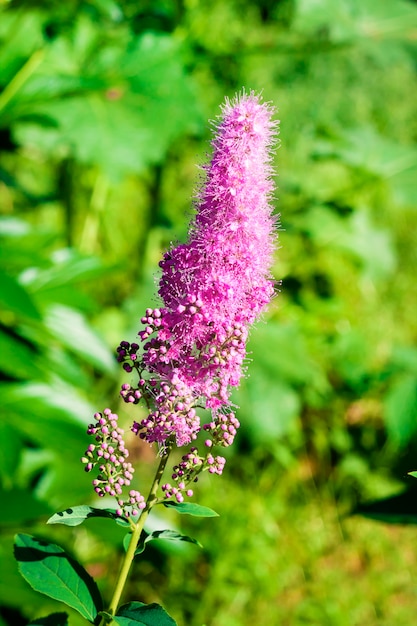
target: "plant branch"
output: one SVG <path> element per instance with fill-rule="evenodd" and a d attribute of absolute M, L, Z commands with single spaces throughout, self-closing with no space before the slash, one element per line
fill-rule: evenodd
<path fill-rule="evenodd" d="M 138 521 L 133 526 L 133 532 L 129 544 L 109 607 L 108 611 L 111 615 L 115 615 L 134 559 L 136 550 L 147 518 L 154 505 L 158 503 L 157 492 L 172 448 L 172 444 L 167 447 L 166 452 L 162 457 L 160 462 L 146 502 L 146 505 Z M 99 626 L 104 626 L 107 622 L 107 618 L 103 617 Z"/>

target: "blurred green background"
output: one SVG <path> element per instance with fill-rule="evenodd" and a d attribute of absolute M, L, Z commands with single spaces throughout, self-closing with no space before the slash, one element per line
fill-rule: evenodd
<path fill-rule="evenodd" d="M 49 514 L 73 504 L 94 503 L 90 482 L 79 461 L 88 442 L 84 431 L 94 412 L 109 405 L 120 413 L 127 429 L 133 417 L 117 400 L 122 375 L 112 355 L 121 339 L 134 340 L 143 310 L 154 303 L 158 258 L 170 242 L 185 239 L 193 192 L 208 151 L 209 125 L 223 100 L 242 88 L 255 89 L 279 108 L 282 144 L 276 155 L 278 176 L 277 212 L 282 212 L 282 229 L 274 274 L 284 281 L 280 295 L 251 336 L 249 373 L 235 397 L 242 427 L 222 478 L 204 478 L 195 500 L 220 512 L 219 519 L 194 520 L 157 511 L 154 526 L 176 525 L 201 540 L 205 549 L 152 546 L 137 564 L 126 599 L 161 602 L 181 626 L 311 625 L 348 626 L 397 626 L 414 624 L 417 607 L 417 530 L 411 525 L 388 525 L 350 514 L 358 504 L 400 492 L 404 485 L 414 487 L 406 472 L 417 469 L 417 246 L 417 2 L 395 0 L 126 0 L 0 1 L 0 476 L 0 625 L 19 626 L 60 607 L 31 591 L 17 572 L 11 549 L 14 532 L 27 532 L 59 542 L 81 559 L 109 596 L 121 553 L 122 530 L 106 520 L 93 520 L 76 529 L 44 526 Z M 132 456 L 138 464 L 136 487 L 145 491 L 155 466 L 152 452 L 131 438 Z M 406 504 L 417 513 L 413 491 Z"/>

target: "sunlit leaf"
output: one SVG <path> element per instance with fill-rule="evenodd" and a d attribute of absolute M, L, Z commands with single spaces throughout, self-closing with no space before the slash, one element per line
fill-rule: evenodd
<path fill-rule="evenodd" d="M 172 501 L 164 501 L 162 504 L 167 508 L 174 508 L 178 513 L 187 514 L 198 517 L 214 517 L 218 516 L 218 513 L 208 507 L 189 502 L 182 502 L 180 503 Z"/>
<path fill-rule="evenodd" d="M 83 523 L 87 519 L 95 517 L 95 518 L 100 517 L 105 518 L 116 519 L 119 517 L 114 510 L 108 509 L 100 509 L 84 505 L 71 507 L 63 511 L 56 513 L 48 519 L 47 524 L 63 524 L 69 526 L 77 526 Z"/>
<path fill-rule="evenodd" d="M 198 540 L 173 530 L 168 529 L 166 530 L 157 530 L 150 533 L 142 532 L 142 535 L 135 552 L 135 556 L 141 554 L 145 549 L 147 543 L 156 540 L 164 540 L 172 542 L 180 542 L 192 543 L 201 547 L 203 547 Z M 129 545 L 131 537 L 130 533 L 124 537 L 124 546 L 126 550 Z"/>
<path fill-rule="evenodd" d="M 102 608 L 102 601 L 96 584 L 89 574 L 73 559 L 66 554 L 63 549 L 54 544 L 38 540 L 30 535 L 18 534 L 15 540 L 15 557 L 19 564 L 19 570 L 27 582 L 37 591 L 62 602 L 78 611 L 83 617 L 92 622 Z"/>
<path fill-rule="evenodd" d="M 149 604 L 144 604 L 140 602 L 131 602 L 128 604 L 121 606 L 117 612 L 117 615 L 113 616 L 113 621 L 121 626 L 176 626 L 176 623 L 161 606 L 155 603 Z"/>

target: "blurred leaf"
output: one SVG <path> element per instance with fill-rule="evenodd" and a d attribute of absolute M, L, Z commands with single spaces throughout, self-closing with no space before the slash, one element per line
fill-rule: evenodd
<path fill-rule="evenodd" d="M 339 0 L 335 2 L 331 0 L 316 0 L 312 2 L 308 0 L 298 0 L 295 27 L 299 31 L 310 36 L 327 35 L 332 42 L 353 42 L 360 38 L 373 39 L 377 42 L 389 38 L 407 39 L 413 36 L 414 30 L 417 26 L 417 12 L 411 3 L 402 1 L 380 2 L 380 0 Z"/>
<path fill-rule="evenodd" d="M 29 379 L 34 378 L 43 379 L 45 375 L 41 368 L 39 355 L 36 346 L 31 345 L 18 335 L 4 328 L 0 328 L 0 370 L 15 379 Z"/>
<path fill-rule="evenodd" d="M 294 27 L 296 31 L 312 37 L 318 34 L 327 35 L 334 43 L 352 39 L 357 36 L 354 17 L 351 11 L 351 6 L 343 0 L 336 2 L 329 0 L 318 0 L 312 3 L 307 0 L 299 0 L 296 4 L 297 9 L 295 19 Z"/>
<path fill-rule="evenodd" d="M 69 626 L 68 618 L 68 614 L 63 612 L 58 613 L 54 613 L 42 618 L 39 618 L 35 620 L 31 621 L 29 626 Z"/>
<path fill-rule="evenodd" d="M 0 483 L 5 489 L 9 489 L 13 484 L 21 455 L 23 444 L 22 439 L 18 431 L 14 426 L 7 423 L 3 420 L 0 421 L 0 475 L 1 479 Z"/>
<path fill-rule="evenodd" d="M 91 364 L 100 371 L 108 373 L 112 373 L 116 371 L 116 361 L 109 349 L 105 344 L 103 339 L 90 327 L 86 319 L 80 312 L 61 305 L 56 304 L 48 307 L 45 313 L 45 325 L 54 336 L 65 346 Z"/>
<path fill-rule="evenodd" d="M 338 137 L 333 138 L 331 142 L 322 141 L 317 144 L 317 154 L 323 156 L 336 156 L 352 167 L 358 168 L 376 176 L 387 179 L 394 177 L 403 172 L 407 171 L 412 167 L 414 172 L 417 167 L 417 150 L 414 146 L 402 145 L 396 141 L 378 134 L 371 126 L 363 126 L 338 132 Z"/>
<path fill-rule="evenodd" d="M 31 232 L 31 227 L 28 222 L 22 219 L 16 217 L 4 216 L 0 216 L 0 237 L 7 237 L 11 238 L 24 236 Z"/>
<path fill-rule="evenodd" d="M 37 420 L 42 424 L 42 415 L 45 415 L 45 423 L 48 421 L 53 422 L 53 418 L 65 420 L 84 430 L 88 423 L 88 415 L 95 413 L 91 406 L 73 388 L 56 379 L 47 384 L 37 382 L 20 384 L 4 383 L 0 385 L 3 407 L 14 411 L 30 405 L 30 410 L 35 415 Z"/>
<path fill-rule="evenodd" d="M 22 523 L 35 520 L 40 517 L 50 514 L 52 509 L 47 503 L 37 499 L 32 489 L 24 489 L 14 488 L 9 490 L 5 490 L 0 487 L 0 497 L 3 504 L 0 513 L 0 525 L 8 524 L 21 525 Z"/>
<path fill-rule="evenodd" d="M 412 373 L 417 377 L 417 350 L 414 346 L 400 345 L 402 346 L 394 346 L 391 357 L 391 361 L 392 365 L 395 369 L 399 369 L 407 372 Z"/>
<path fill-rule="evenodd" d="M 34 11 L 22 11 L 8 12 L 2 11 L 0 23 L 0 84 L 4 85 L 10 81 L 15 73 L 20 69 L 24 62 L 36 48 L 43 44 L 42 27 L 42 17 L 40 12 Z"/>
<path fill-rule="evenodd" d="M 242 402 L 242 408 L 239 412 L 239 418 L 243 426 L 250 436 L 250 440 L 255 443 L 265 443 L 283 436 L 294 428 L 301 409 L 301 402 L 299 394 L 289 385 L 277 378 L 272 380 L 263 376 L 261 368 L 252 368 L 250 376 L 242 384 L 236 398 Z"/>
<path fill-rule="evenodd" d="M 80 506 L 69 507 L 64 511 L 56 513 L 48 519 L 47 524 L 63 524 L 69 526 L 77 526 L 83 523 L 87 518 L 100 517 L 114 519 L 118 519 L 119 517 L 114 510 L 108 509 L 99 509 L 84 505 Z"/>
<path fill-rule="evenodd" d="M 110 57 L 120 73 L 106 77 L 109 55 L 103 50 L 99 51 L 98 63 L 93 66 L 101 75 L 84 76 L 83 80 L 89 91 L 82 95 L 72 95 L 65 98 L 50 100 L 49 93 L 44 93 L 45 103 L 32 105 L 32 114 L 53 120 L 56 127 L 21 120 L 15 127 L 15 136 L 19 143 L 36 145 L 46 152 L 53 154 L 64 148 L 84 163 L 97 163 L 113 180 L 126 172 L 140 172 L 149 164 L 161 162 L 172 140 L 185 132 L 193 131 L 200 126 L 200 117 L 195 107 L 190 80 L 184 71 L 182 58 L 176 42 L 171 36 L 147 33 L 123 50 L 109 49 Z M 26 86 L 27 97 L 31 94 L 29 90 L 35 88 L 38 94 L 43 93 L 43 87 L 34 83 L 40 79 L 35 76 Z M 74 72 L 74 68 L 64 70 Z"/>
<path fill-rule="evenodd" d="M 36 320 L 40 320 L 41 318 L 40 314 L 31 297 L 25 289 L 13 278 L 0 270 L 0 308 L 3 307 L 11 311 L 15 314 L 21 317 L 30 318 Z"/>
<path fill-rule="evenodd" d="M 373 519 L 387 523 L 396 524 L 417 524 L 417 492 L 416 488 L 411 488 L 400 494 L 360 505 L 354 510 L 353 514 L 358 514 Z"/>
<path fill-rule="evenodd" d="M 405 445 L 417 433 L 417 378 L 412 374 L 405 374 L 398 377 L 391 385 L 384 399 L 384 418 L 389 435 L 397 442 L 401 445 Z"/>
<path fill-rule="evenodd" d="M 412 167 L 402 171 L 392 177 L 390 181 L 392 192 L 394 202 L 400 206 L 404 206 L 409 207 L 415 210 L 417 206 L 417 188 L 415 183 L 417 175 L 417 167 Z"/>
<path fill-rule="evenodd" d="M 314 241 L 322 247 L 337 249 L 350 253 L 362 263 L 365 273 L 373 279 L 384 279 L 395 271 L 397 261 L 392 236 L 389 231 L 376 226 L 372 221 L 368 209 L 364 207 L 354 211 L 350 216 L 343 218 L 337 215 L 329 208 L 316 206 L 309 210 L 307 214 L 303 217 L 302 226 L 312 237 Z"/>
<path fill-rule="evenodd" d="M 366 339 L 361 331 L 353 328 L 337 334 L 332 343 L 331 352 L 335 370 L 344 382 L 360 392 L 362 389 L 361 385 L 368 375 L 370 367 L 370 356 Z"/>
<path fill-rule="evenodd" d="M 79 612 L 84 617 L 92 623 L 102 607 L 102 602 L 99 591 L 94 581 L 89 575 L 75 560 L 70 557 L 57 545 L 38 540 L 30 535 L 18 534 L 15 540 L 15 557 L 19 564 L 19 571 L 32 588 L 39 592 L 65 603 Z"/>
<path fill-rule="evenodd" d="M 167 508 L 174 508 L 178 513 L 187 514 L 194 516 L 201 517 L 217 517 L 218 515 L 215 511 L 207 507 L 193 503 L 185 502 L 180 503 L 172 501 L 165 501 L 161 503 Z"/>
<path fill-rule="evenodd" d="M 48 268 L 44 269 L 31 266 L 21 275 L 21 282 L 29 287 L 31 292 L 35 292 L 39 298 L 45 291 L 55 289 L 89 280 L 97 279 L 101 277 L 109 271 L 97 257 L 82 257 L 76 251 L 67 249 L 62 249 L 55 252 L 51 260 L 52 264 Z"/>

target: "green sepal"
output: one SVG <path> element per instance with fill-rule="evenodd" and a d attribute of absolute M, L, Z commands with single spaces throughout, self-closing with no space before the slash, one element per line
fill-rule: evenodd
<path fill-rule="evenodd" d="M 19 534 L 15 536 L 14 555 L 19 564 L 20 573 L 33 589 L 54 599 L 63 602 L 80 613 L 84 618 L 93 623 L 98 613 L 103 608 L 100 593 L 94 580 L 77 561 L 66 554 L 60 546 L 44 541 L 39 540 L 29 535 Z"/>
<path fill-rule="evenodd" d="M 161 503 L 168 508 L 175 508 L 178 513 L 184 514 L 188 514 L 193 516 L 202 517 L 214 517 L 218 516 L 218 513 L 208 507 L 188 502 L 182 502 L 180 503 L 172 501 L 165 501 Z"/>

